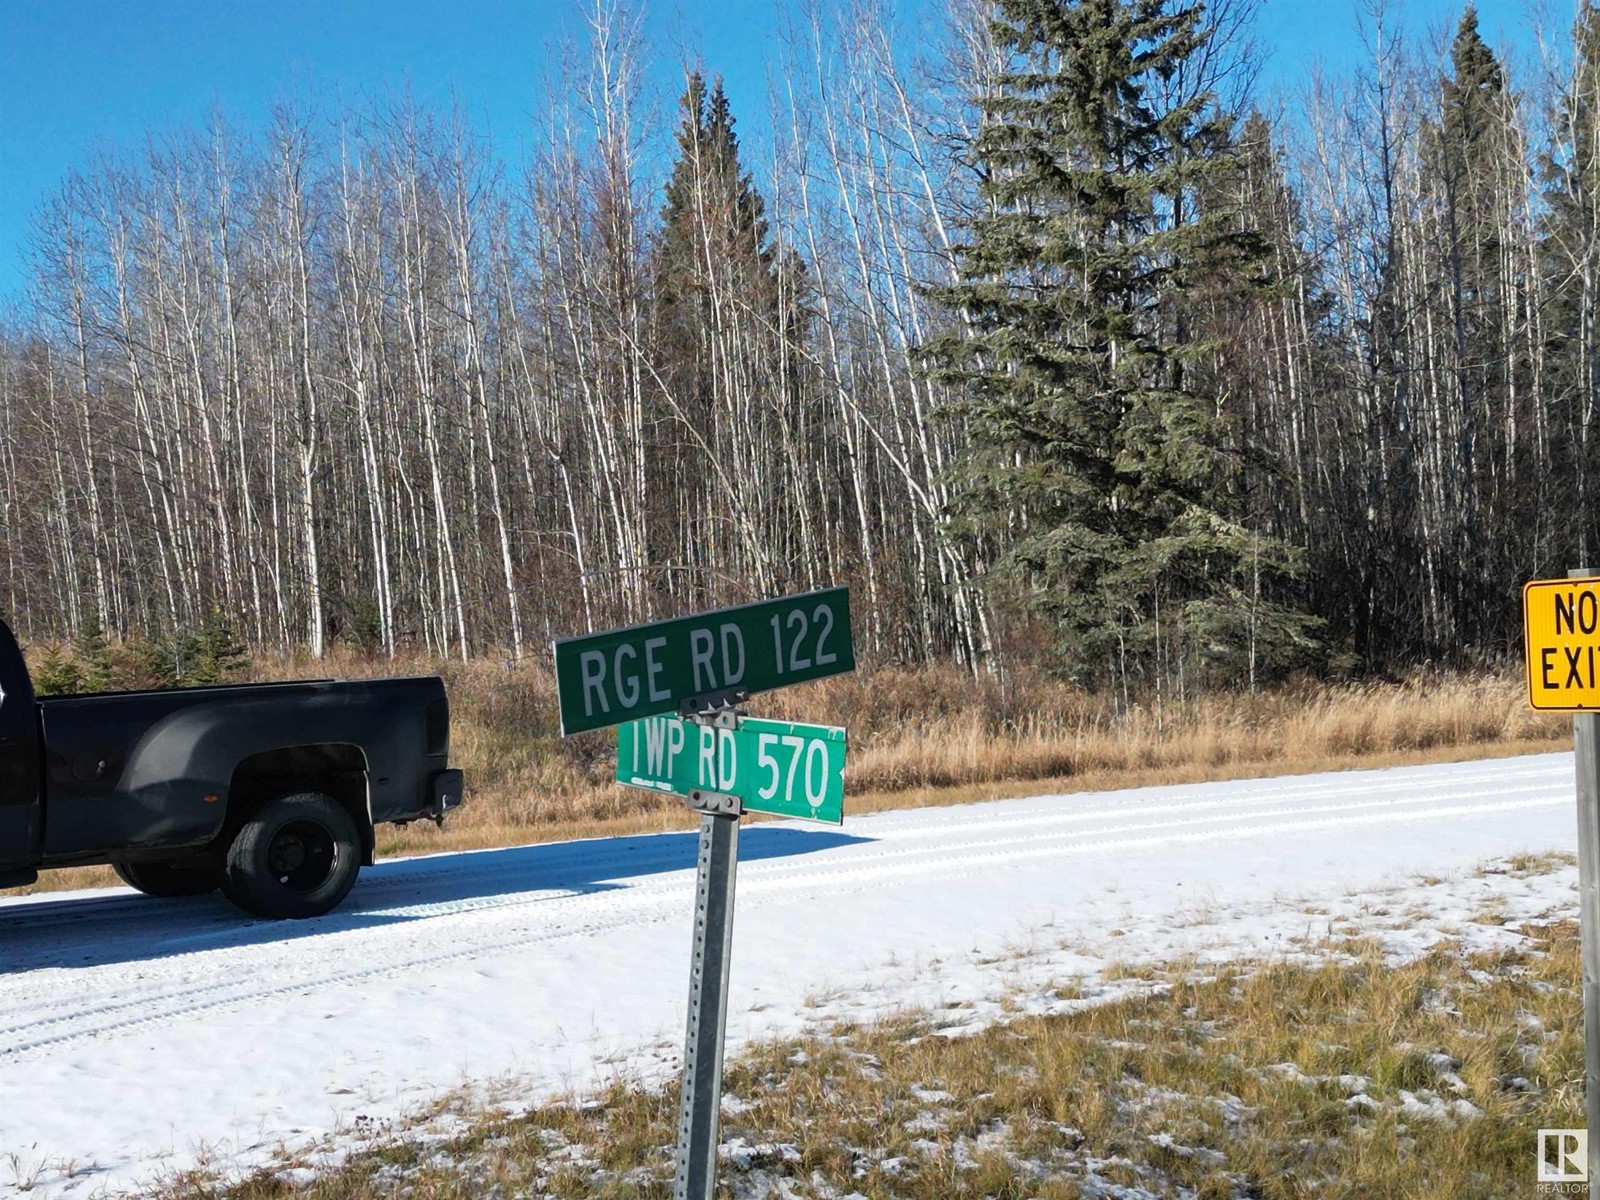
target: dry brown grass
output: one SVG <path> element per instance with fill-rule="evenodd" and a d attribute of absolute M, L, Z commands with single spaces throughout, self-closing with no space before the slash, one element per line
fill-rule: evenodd
<path fill-rule="evenodd" d="M 992 799 L 1042 790 L 1071 792 L 1517 754 L 1555 748 L 1571 735 L 1566 718 L 1527 710 L 1520 679 L 1483 675 L 1426 675 L 1396 683 L 1334 684 L 1306 682 L 1257 693 L 1222 694 L 1121 712 L 1112 699 L 1039 676 L 979 681 L 953 668 L 883 667 L 755 698 L 751 710 L 760 716 L 843 725 L 851 732 L 846 808 L 855 812 Z M 453 705 L 452 756 L 468 773 L 468 802 L 442 831 L 426 824 L 380 830 L 379 855 L 401 855 L 684 828 L 694 823 L 679 800 L 614 784 L 614 734 L 607 731 L 560 739 L 553 674 L 544 666 L 490 660 L 439 662 L 415 658 L 392 663 L 340 650 L 322 664 L 295 657 L 257 663 L 256 678 L 357 677 L 438 672 L 445 677 Z M 97 887 L 115 881 L 106 867 L 48 873 L 37 887 Z"/>
<path fill-rule="evenodd" d="M 1447 678 L 1398 684 L 1305 688 L 1258 694 L 1208 697 L 1179 706 L 1118 713 L 1096 698 L 1064 690 L 1046 698 L 1057 702 L 997 723 L 986 709 L 969 709 L 918 721 L 910 718 L 860 745 L 847 778 L 859 789 L 884 791 L 1025 779 L 1069 778 L 1197 768 L 1215 778 L 1267 763 L 1284 772 L 1317 769 L 1327 761 L 1554 740 L 1564 735 L 1567 723 L 1528 711 L 1517 684 L 1496 678 Z"/>

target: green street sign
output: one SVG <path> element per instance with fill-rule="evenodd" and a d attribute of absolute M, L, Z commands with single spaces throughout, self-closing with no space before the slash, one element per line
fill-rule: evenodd
<path fill-rule="evenodd" d="M 693 791 L 702 790 L 738 796 L 747 810 L 842 824 L 846 734 L 843 728 L 744 718 L 735 731 L 689 722 L 675 716 L 654 716 L 620 726 L 616 779 L 626 785 L 687 796 Z"/>
<path fill-rule="evenodd" d="M 751 694 L 855 670 L 847 588 L 836 588 L 556 641 L 554 645 L 562 735 L 567 735 L 679 710 L 683 700 L 736 689 Z"/>

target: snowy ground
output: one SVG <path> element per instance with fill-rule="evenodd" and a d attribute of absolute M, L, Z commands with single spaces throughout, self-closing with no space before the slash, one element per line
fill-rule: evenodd
<path fill-rule="evenodd" d="M 618 1075 L 656 1080 L 674 1068 L 681 1045 L 695 851 L 693 834 L 663 834 L 414 859 L 369 868 L 341 911 L 299 924 L 251 921 L 216 899 L 158 902 L 122 890 L 0 900 L 0 1192 L 81 1196 L 120 1191 L 199 1162 L 224 1170 L 275 1160 L 286 1146 L 336 1145 L 415 1109 L 466 1081 L 509 1080 L 529 1098 L 585 1087 Z M 1575 869 L 1525 876 L 1477 869 L 1516 852 L 1572 851 L 1576 842 L 1570 753 L 1483 762 L 1033 799 L 854 817 L 840 831 L 789 824 L 747 826 L 742 836 L 730 1019 L 735 1042 L 908 1007 L 947 1009 L 954 1025 L 990 1020 L 1001 1007 L 1042 1010 L 1061 1003 L 1047 984 L 1080 977 L 1089 996 L 1106 962 L 1298 954 L 1328 936 L 1369 933 L 1403 956 L 1447 935 L 1488 944 L 1517 934 L 1494 922 L 1575 909 Z"/>

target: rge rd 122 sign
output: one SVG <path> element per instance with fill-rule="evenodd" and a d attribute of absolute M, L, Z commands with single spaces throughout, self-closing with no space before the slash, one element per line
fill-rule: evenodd
<path fill-rule="evenodd" d="M 562 735 L 615 725 L 644 717 L 676 711 L 685 700 L 739 689 L 750 694 L 855 670 L 848 589 L 841 587 L 567 639 L 554 643 Z"/>
<path fill-rule="evenodd" d="M 1529 582 L 1524 589 L 1524 627 L 1529 703 L 1535 709 L 1559 711 L 1582 711 L 1600 709 L 1600 578 L 1571 578 Z"/>

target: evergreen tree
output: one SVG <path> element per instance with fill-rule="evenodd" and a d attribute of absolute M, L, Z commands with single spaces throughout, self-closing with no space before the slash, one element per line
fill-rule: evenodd
<path fill-rule="evenodd" d="M 652 424 L 650 561 L 656 565 L 694 561 L 697 543 L 721 535 L 716 527 L 728 502 L 712 479 L 720 439 L 731 425 L 762 431 L 783 420 L 793 395 L 802 314 L 798 304 L 805 273 L 795 256 L 780 256 L 770 234 L 764 202 L 741 160 L 734 118 L 719 78 L 709 85 L 698 70 L 691 75 L 682 98 L 677 157 L 666 187 L 659 231 L 652 244 L 654 343 L 652 379 L 658 384 Z M 690 581 L 676 574 L 667 577 L 668 588 L 678 588 Z M 768 496 L 769 510 L 789 502 L 784 496 Z"/>
<path fill-rule="evenodd" d="M 1442 107 L 1443 169 L 1450 175 L 1452 185 L 1463 191 L 1492 175 L 1497 166 L 1491 157 L 1501 148 L 1495 143 L 1506 122 L 1508 93 L 1501 63 L 1480 34 L 1476 6 L 1469 3 L 1463 12 L 1451 48 L 1451 74 L 1442 81 Z"/>
<path fill-rule="evenodd" d="M 188 652 L 189 638 L 180 636 L 171 640 L 157 640 L 135 632 L 124 645 L 124 665 L 119 682 L 120 686 L 131 690 L 179 687 L 184 680 L 179 666 L 186 666 L 186 661 L 180 661 Z"/>
<path fill-rule="evenodd" d="M 83 670 L 79 663 L 58 646 L 52 646 L 46 651 L 38 668 L 31 672 L 32 684 L 36 694 L 41 697 L 75 694 L 85 691 Z"/>
<path fill-rule="evenodd" d="M 1000 572 L 1058 627 L 1066 662 L 1078 674 L 1160 684 L 1198 666 L 1239 678 L 1241 656 L 1284 664 L 1309 646 L 1310 621 L 1270 598 L 1294 562 L 1287 546 L 1240 521 L 1241 506 L 1230 486 L 1240 467 L 1231 415 L 1202 364 L 1220 349 L 1194 318 L 1219 282 L 1255 274 L 1259 241 L 1222 198 L 1241 167 L 1228 118 L 1210 92 L 1177 85 L 1212 36 L 1200 5 L 1144 0 L 997 0 L 991 28 L 1010 65 L 981 103 L 983 120 L 971 150 L 988 204 L 959 251 L 960 281 L 933 293 L 963 319 L 956 330 L 925 347 L 931 372 L 956 388 L 974 440 L 963 474 L 963 508 L 973 521 L 1010 544 Z"/>
<path fill-rule="evenodd" d="M 716 272 L 725 266 L 737 281 L 739 300 L 770 312 L 777 299 L 776 255 L 770 242 L 764 202 L 741 163 L 734 119 L 719 77 L 708 92 L 703 74 L 692 72 L 680 103 L 682 115 L 677 135 L 678 155 L 666 189 L 654 259 L 658 314 L 669 328 L 675 323 L 691 326 L 703 319 Z"/>
<path fill-rule="evenodd" d="M 187 683 L 194 685 L 209 685 L 223 683 L 236 676 L 249 665 L 248 651 L 221 610 L 214 606 L 192 643 L 192 667 L 186 679 Z"/>
<path fill-rule="evenodd" d="M 115 667 L 109 641 L 95 616 L 90 615 L 79 633 L 75 649 L 78 668 L 81 673 L 81 690 L 91 692 L 107 690 L 111 687 Z"/>
<path fill-rule="evenodd" d="M 1503 267 L 1503 240 L 1511 225 L 1512 197 L 1522 189 L 1522 156 L 1515 143 L 1514 104 L 1501 63 L 1480 34 L 1476 7 L 1466 6 L 1451 46 L 1450 72 L 1441 81 L 1439 121 L 1424 131 L 1422 175 L 1442 225 L 1437 264 L 1425 264 L 1438 271 L 1451 347 L 1449 359 L 1436 364 L 1439 381 L 1452 383 L 1454 409 L 1442 419 L 1454 434 L 1458 461 L 1447 511 L 1453 515 L 1447 554 L 1439 556 L 1464 625 L 1450 633 L 1451 640 L 1476 642 L 1484 627 L 1473 615 L 1493 613 L 1497 598 L 1527 566 L 1520 556 L 1498 552 L 1517 543 L 1517 531 L 1498 518 L 1497 507 L 1510 499 L 1502 491 L 1514 465 L 1493 460 L 1506 447 L 1490 432 L 1504 425 L 1517 366 L 1511 340 L 1513 298 Z M 1493 546 L 1488 531 L 1497 530 Z"/>
<path fill-rule="evenodd" d="M 1573 74 L 1555 124 L 1555 145 L 1544 163 L 1547 208 L 1543 237 L 1549 307 L 1552 419 L 1561 436 L 1552 442 L 1548 472 L 1558 488 L 1551 504 L 1566 535 L 1557 560 L 1545 568 L 1592 564 L 1600 554 L 1600 5 L 1585 4 L 1574 29 L 1575 57 Z"/>

